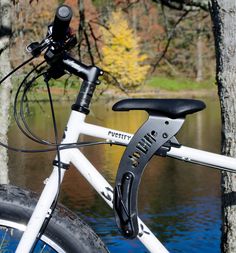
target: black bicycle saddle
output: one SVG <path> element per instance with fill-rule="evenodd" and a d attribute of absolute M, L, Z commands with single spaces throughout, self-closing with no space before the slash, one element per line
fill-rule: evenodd
<path fill-rule="evenodd" d="M 144 110 L 151 114 L 162 115 L 166 116 L 170 118 L 182 118 L 186 116 L 187 114 L 191 114 L 202 110 L 206 107 L 204 102 L 200 101 L 201 100 L 187 99 L 144 99 L 140 98 L 136 99 L 130 98 L 131 99 L 127 99 L 121 100 L 114 104 L 112 108 L 115 111 L 119 111 L 140 110 Z"/>

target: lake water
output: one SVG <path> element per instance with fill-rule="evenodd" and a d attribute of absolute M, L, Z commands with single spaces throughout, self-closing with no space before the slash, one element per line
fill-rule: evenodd
<path fill-rule="evenodd" d="M 166 247 L 171 252 L 189 252 L 193 253 L 212 252 L 216 253 L 220 251 L 221 202 L 220 197 L 220 173 L 216 170 L 185 163 L 169 158 L 154 157 L 145 171 L 139 191 L 139 215 L 146 224 Z M 137 240 L 126 241 L 117 231 L 114 221 L 112 210 L 104 204 L 102 200 L 73 167 L 66 174 L 62 187 L 60 201 L 84 218 L 102 238 L 111 252 L 148 252 Z M 207 108 L 203 111 L 187 117 L 186 121 L 178 137 L 179 142 L 186 146 L 197 148 L 218 153 L 220 149 L 220 119 L 218 102 L 214 99 L 206 99 Z M 32 154 L 22 154 L 10 152 L 9 171 L 10 183 L 26 187 L 38 192 L 43 188 L 43 180 L 49 176 L 54 153 Z M 134 132 L 146 118 L 146 114 L 142 112 L 114 112 L 110 109 L 112 104 L 108 102 L 104 103 L 99 102 L 94 105 L 88 120 L 97 124 L 129 132 Z M 84 152 L 92 162 L 107 179 L 113 185 L 118 165 L 124 148 L 106 145 L 83 148 Z M 33 132 L 45 139 L 53 135 L 53 129 L 48 111 L 48 104 L 41 104 L 43 110 L 34 105 L 30 108 L 31 113 L 28 120 Z M 23 148 L 37 148 L 38 146 L 19 134 L 13 122 L 9 134 L 10 144 Z M 55 103 L 59 133 L 63 132 L 70 109 L 70 103 Z M 84 137 L 80 140 L 91 140 L 91 138 Z"/>

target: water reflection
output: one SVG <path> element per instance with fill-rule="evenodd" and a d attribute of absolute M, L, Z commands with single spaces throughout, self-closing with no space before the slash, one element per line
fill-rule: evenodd
<path fill-rule="evenodd" d="M 172 252 L 220 252 L 219 246 L 220 234 L 220 175 L 218 171 L 185 163 L 168 158 L 159 158 L 155 157 L 150 163 L 144 173 L 139 192 L 139 208 L 140 216 L 166 246 Z M 61 195 L 61 201 L 85 218 L 103 238 L 108 245 L 111 252 L 147 252 L 137 240 L 129 241 L 124 240 L 118 233 L 114 223 L 112 211 L 108 208 L 73 167 L 66 173 Z M 207 100 L 207 110 L 187 117 L 185 125 L 178 135 L 179 142 L 187 146 L 193 147 L 215 152 L 219 152 L 220 146 L 220 127 L 218 102 L 211 100 Z M 31 188 L 36 191 L 40 191 L 42 187 L 42 181 L 50 174 L 51 162 L 54 157 L 55 153 L 46 153 L 34 155 L 30 154 L 20 154 L 11 152 L 9 165 L 10 169 L 9 175 L 11 183 Z M 112 112 L 108 107 L 101 103 L 97 103 L 94 107 L 88 121 L 124 131 L 133 132 L 141 125 L 147 115 L 142 112 Z M 120 158 L 125 148 L 103 145 L 83 149 L 84 153 L 107 179 L 113 184 Z M 33 130 L 38 136 L 53 140 L 53 130 L 50 116 L 46 113 L 48 105 L 44 104 L 44 112 L 35 106 L 32 110 L 32 114 L 28 119 Z M 33 143 L 28 141 L 18 132 L 13 124 L 9 134 L 10 144 L 22 147 L 38 147 Z M 58 127 L 60 133 L 64 129 L 70 108 L 67 103 L 56 104 Z M 90 136 L 82 139 L 89 140 Z"/>

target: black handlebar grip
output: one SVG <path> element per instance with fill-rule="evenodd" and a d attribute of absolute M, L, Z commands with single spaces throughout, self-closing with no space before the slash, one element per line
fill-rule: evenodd
<path fill-rule="evenodd" d="M 52 39 L 55 41 L 61 41 L 65 40 L 69 27 L 70 22 L 72 17 L 72 11 L 70 7 L 66 5 L 62 5 L 57 8 L 53 24 L 52 31 Z"/>

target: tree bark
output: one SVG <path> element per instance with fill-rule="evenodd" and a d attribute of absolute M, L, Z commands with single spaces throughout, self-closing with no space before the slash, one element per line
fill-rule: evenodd
<path fill-rule="evenodd" d="M 2 78 L 4 76 L 11 71 L 10 57 L 9 46 L 11 34 L 11 0 L 0 0 L 0 26 L 1 24 L 0 31 L 0 72 Z M 11 80 L 7 79 L 0 87 L 0 141 L 6 144 L 8 143 L 7 133 L 10 121 L 9 116 L 10 100 L 12 88 Z M 8 156 L 7 151 L 4 147 L 0 147 L 0 183 L 9 183 L 8 174 L 8 166 L 7 168 L 8 160 Z"/>
<path fill-rule="evenodd" d="M 197 42 L 196 59 L 196 80 L 197 82 L 201 82 L 203 79 L 203 49 L 202 32 L 202 26 L 201 21 L 199 21 L 198 26 Z"/>
<path fill-rule="evenodd" d="M 202 9 L 206 11 L 208 11 L 208 5 L 210 0 L 170 0 L 153 0 L 153 2 L 160 3 L 169 7 L 173 9 L 179 10 L 192 11 L 196 11 L 200 9 Z"/>
<path fill-rule="evenodd" d="M 222 153 L 226 155 L 236 157 L 236 89 L 235 83 L 236 79 L 236 1 L 228 0 L 211 0 L 211 11 L 214 28 L 216 55 L 216 77 L 218 85 L 218 92 L 220 100 L 222 120 Z M 236 174 L 223 172 L 222 176 L 222 237 L 221 246 L 222 252 L 226 253 L 236 252 Z"/>

